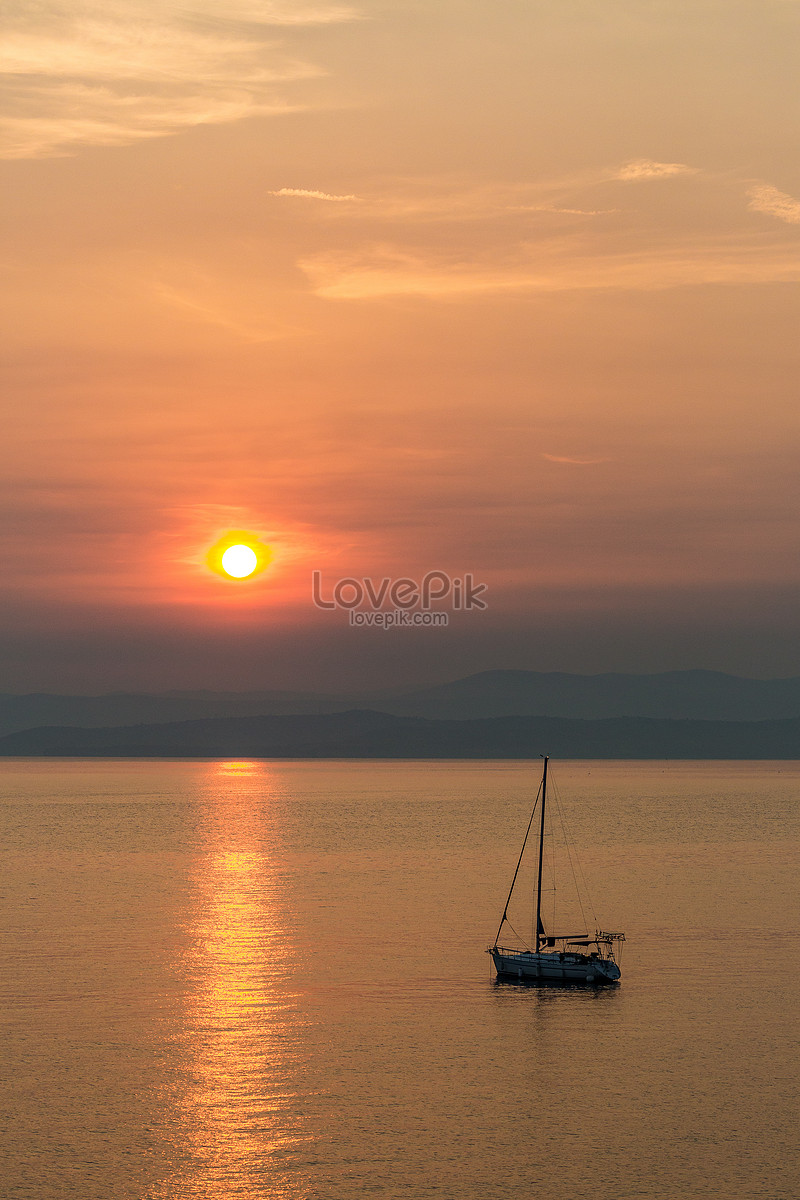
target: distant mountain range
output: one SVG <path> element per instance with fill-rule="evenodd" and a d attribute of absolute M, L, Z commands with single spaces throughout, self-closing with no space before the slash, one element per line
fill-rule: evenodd
<path fill-rule="evenodd" d="M 50 727 L 17 732 L 0 738 L 0 755 L 161 757 L 370 758 L 525 758 L 547 753 L 563 758 L 785 759 L 800 758 L 800 718 L 759 722 L 705 721 L 619 717 L 596 720 L 519 716 L 458 720 L 403 717 L 372 711 L 357 710 L 330 714 L 213 718 L 193 721 L 100 728 Z"/>
<path fill-rule="evenodd" d="M 371 696 L 370 707 L 402 715 L 464 719 L 497 716 L 523 715 L 595 719 L 614 717 L 647 717 L 680 719 L 750 721 L 800 717 L 800 678 L 762 680 L 737 677 L 718 672 L 695 670 L 643 675 L 612 673 L 593 675 L 533 672 L 520 670 L 486 671 L 449 683 L 386 698 Z"/>
<path fill-rule="evenodd" d="M 0 696 L 0 735 L 42 726 L 65 725 L 93 728 L 232 717 L 283 715 L 315 715 L 367 709 L 399 716 L 462 720 L 512 716 L 542 716 L 592 720 L 615 717 L 640 717 L 724 721 L 763 721 L 800 717 L 800 678 L 764 680 L 742 678 L 712 671 L 680 671 L 646 675 L 618 674 L 587 675 L 509 670 L 481 672 L 452 682 L 417 690 L 393 690 L 336 695 L 274 690 L 244 692 L 176 691 L 161 693 L 117 693 L 95 696 L 37 694 Z"/>
<path fill-rule="evenodd" d="M 330 696 L 287 691 L 217 692 L 199 690 L 158 693 L 115 693 L 93 696 L 35 693 L 22 695 L 0 694 L 0 734 L 47 725 L 76 725 L 87 728 L 169 722 L 204 718 L 333 712 L 354 707 L 353 699 L 342 701 Z"/>

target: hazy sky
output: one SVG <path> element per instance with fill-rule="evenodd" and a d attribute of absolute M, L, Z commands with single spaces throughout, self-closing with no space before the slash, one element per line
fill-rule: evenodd
<path fill-rule="evenodd" d="M 47 0 L 9 6 L 2 119 L 5 288 L 2 690 L 108 690 L 112 688 L 394 686 L 500 667 L 585 671 L 708 667 L 755 675 L 800 674 L 797 511 L 800 207 L 798 47 L 800 0 L 373 0 L 354 5 L 297 0 Z M 309 585 L 315 568 L 329 587 L 340 577 L 419 577 L 434 568 L 486 582 L 487 612 L 453 613 L 448 629 L 350 630 L 346 613 L 315 610 Z M 273 546 L 274 563 L 251 582 L 226 581 L 207 569 L 206 550 L 228 529 L 248 530 Z"/>

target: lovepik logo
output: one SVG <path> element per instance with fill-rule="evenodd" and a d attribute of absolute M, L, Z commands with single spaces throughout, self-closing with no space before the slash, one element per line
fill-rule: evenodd
<path fill-rule="evenodd" d="M 388 602 L 396 612 L 407 612 L 418 607 L 424 613 L 430 613 L 433 603 L 448 600 L 452 611 L 481 611 L 487 609 L 487 603 L 481 597 L 487 590 L 487 584 L 475 583 L 473 574 L 467 573 L 462 577 L 454 577 L 440 570 L 429 571 L 419 582 L 408 578 L 392 579 L 386 576 L 378 582 L 368 577 L 339 579 L 328 589 L 324 589 L 320 570 L 312 572 L 312 598 L 315 606 L 324 610 L 344 609 L 351 612 L 363 606 L 377 612 Z M 396 624 L 418 624 L 421 622 L 400 621 Z M 324 598 L 326 590 L 331 598 Z"/>

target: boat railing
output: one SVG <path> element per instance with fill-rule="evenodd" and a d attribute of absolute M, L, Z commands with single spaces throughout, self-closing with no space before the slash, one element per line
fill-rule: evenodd
<path fill-rule="evenodd" d="M 536 952 L 527 947 L 515 947 L 511 948 L 495 945 L 488 948 L 486 952 L 508 957 L 518 957 L 523 954 L 533 956 Z M 565 941 L 560 949 L 553 947 L 537 952 L 543 954 L 557 954 L 561 956 L 582 959 L 589 957 L 576 947 L 571 949 L 570 943 Z M 597 942 L 593 941 L 589 944 L 598 944 L 598 956 L 602 958 L 609 957 L 613 960 L 613 951 L 609 943 L 604 954 L 605 941 L 600 946 L 601 939 L 597 939 Z"/>
<path fill-rule="evenodd" d="M 517 956 L 521 954 L 534 954 L 532 950 L 526 947 L 503 947 L 498 945 L 494 945 L 487 948 L 487 953 L 494 953 L 505 956 Z"/>

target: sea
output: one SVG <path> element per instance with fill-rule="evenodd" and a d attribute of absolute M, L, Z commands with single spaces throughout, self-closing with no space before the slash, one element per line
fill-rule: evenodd
<path fill-rule="evenodd" d="M 4 759 L 0 763 L 0 896 L 2 900 L 2 1068 L 0 1196 L 5 1200 L 347 1200 L 480 1200 L 523 1197 L 673 1200 L 796 1200 L 800 1195 L 797 1032 L 800 985 L 798 861 L 800 762 L 567 761 L 553 764 L 551 777 L 590 904 L 585 920 L 623 933 L 620 983 L 612 988 L 529 986 L 496 982 L 489 957 L 539 782 L 540 763 L 524 761 L 248 761 Z M 561 885 L 554 881 L 543 897 L 545 911 Z"/>

